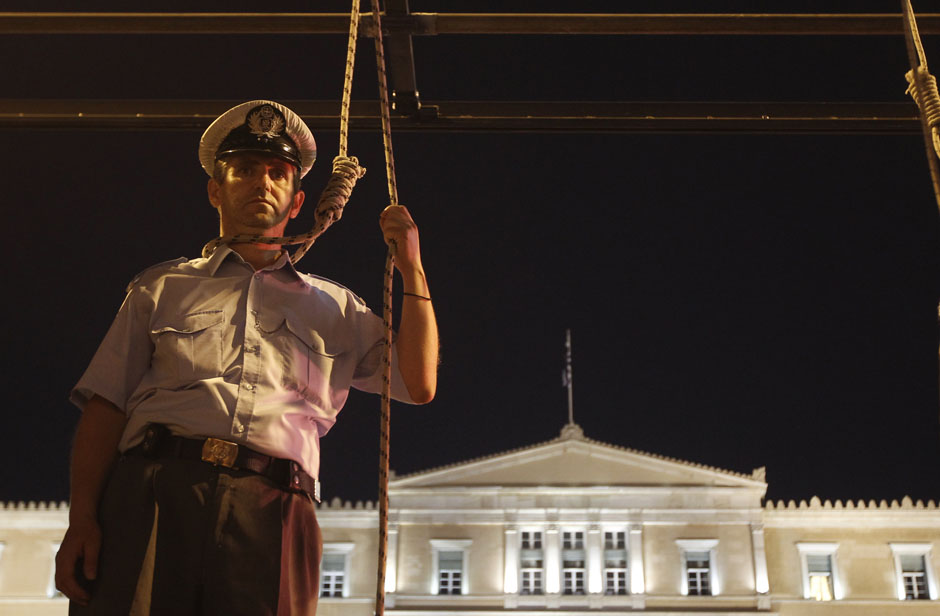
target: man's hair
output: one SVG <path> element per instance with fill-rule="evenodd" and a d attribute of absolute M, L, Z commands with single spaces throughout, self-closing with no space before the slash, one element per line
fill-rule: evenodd
<path fill-rule="evenodd" d="M 226 158 L 215 159 L 212 177 L 220 185 L 224 183 L 225 170 L 226 166 Z M 300 171 L 295 165 L 290 165 L 294 171 L 293 178 L 293 191 L 295 196 L 301 189 L 301 182 Z"/>

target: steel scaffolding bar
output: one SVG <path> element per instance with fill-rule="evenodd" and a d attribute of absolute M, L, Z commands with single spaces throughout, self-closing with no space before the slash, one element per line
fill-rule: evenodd
<path fill-rule="evenodd" d="M 412 13 L 400 18 L 390 17 L 382 23 L 387 31 L 415 35 L 454 34 L 529 34 L 640 35 L 902 35 L 903 29 L 902 14 L 847 13 L 843 14 L 655 14 Z M 348 29 L 348 14 L 340 13 L 101 13 L 1 12 L 0 17 L 0 34 L 345 34 Z M 917 16 L 921 35 L 940 34 L 940 13 L 924 13 Z M 363 36 L 372 36 L 372 16 L 363 15 L 360 31 Z"/>
<path fill-rule="evenodd" d="M 464 132 L 510 131 L 529 132 L 709 133 L 917 134 L 920 130 L 917 107 L 912 103 L 803 103 L 603 102 L 527 102 L 433 101 L 425 104 L 437 108 L 437 117 L 393 117 L 395 131 Z M 143 130 L 203 130 L 218 114 L 240 102 L 225 100 L 103 100 L 0 99 L 0 129 Z M 283 101 L 304 118 L 313 129 L 335 130 L 338 123 L 338 101 Z M 352 130 L 376 130 L 380 125 L 378 104 L 373 101 L 353 101 L 351 108 L 350 126 Z"/>

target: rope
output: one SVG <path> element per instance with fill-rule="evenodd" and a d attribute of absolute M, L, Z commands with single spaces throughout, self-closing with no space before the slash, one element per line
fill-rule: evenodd
<path fill-rule="evenodd" d="M 339 220 L 356 183 L 365 174 L 366 169 L 360 166 L 357 157 L 347 157 L 349 112 L 350 107 L 360 13 L 359 0 L 352 0 L 350 23 L 340 119 L 340 136 L 338 154 L 333 161 L 332 174 L 318 201 L 314 214 L 315 222 L 313 229 L 305 234 L 282 237 L 273 237 L 254 234 L 242 234 L 216 238 L 205 245 L 202 252 L 203 257 L 209 257 L 220 245 L 238 243 L 253 243 L 287 245 L 302 244 L 290 258 L 295 265 L 306 253 L 316 240 L 321 235 L 335 222 Z"/>
<path fill-rule="evenodd" d="M 940 154 L 940 140 L 938 140 L 938 123 L 940 119 L 940 98 L 938 94 L 936 80 L 928 71 L 927 60 L 917 26 L 913 9 L 910 0 L 902 0 L 902 7 L 905 26 L 905 39 L 911 70 L 905 76 L 909 84 L 907 93 L 911 94 L 921 111 L 920 117 L 925 147 L 936 203 L 940 208 L 940 166 L 937 161 Z M 938 318 L 940 318 L 940 307 L 938 307 Z"/>
<path fill-rule="evenodd" d="M 905 24 L 905 37 L 911 69 L 904 75 L 909 84 L 906 93 L 911 95 L 921 112 L 920 116 L 929 168 L 937 204 L 940 208 L 940 168 L 937 157 L 940 156 L 940 95 L 938 91 L 936 79 L 928 71 L 927 60 L 917 26 L 910 0 L 902 0 L 903 17 Z"/>
<path fill-rule="evenodd" d="M 384 616 L 386 567 L 387 566 L 389 501 L 388 496 L 390 412 L 391 355 L 392 341 L 392 296 L 395 244 L 390 242 L 386 258 L 384 280 L 383 305 L 383 321 L 385 328 L 383 360 L 383 386 L 381 398 L 379 460 L 379 527 L 375 616 Z M 390 108 L 385 64 L 384 47 L 379 0 L 371 0 L 375 33 L 375 50 L 385 157 L 389 200 L 391 205 L 398 205 L 398 195 L 391 135 Z"/>

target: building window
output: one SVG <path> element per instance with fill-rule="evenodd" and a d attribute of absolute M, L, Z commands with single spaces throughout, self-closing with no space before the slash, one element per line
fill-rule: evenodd
<path fill-rule="evenodd" d="M 320 596 L 328 598 L 339 598 L 348 596 L 348 578 L 349 568 L 348 557 L 354 547 L 354 543 L 324 543 L 320 575 Z"/>
<path fill-rule="evenodd" d="M 605 585 L 604 592 L 608 595 L 625 595 L 629 593 L 629 589 L 627 585 L 628 573 L 626 542 L 626 533 L 622 531 L 609 531 L 604 533 L 604 567 Z"/>
<path fill-rule="evenodd" d="M 584 595 L 584 569 L 567 568 L 563 570 L 564 580 L 564 594 L 569 595 Z"/>
<path fill-rule="evenodd" d="M 542 569 L 530 568 L 521 570 L 522 577 L 521 582 L 521 594 L 528 595 L 539 595 L 543 594 L 542 573 Z"/>
<path fill-rule="evenodd" d="M 431 544 L 434 570 L 432 579 L 431 594 L 444 595 L 460 595 L 468 593 L 467 566 L 467 560 L 468 550 L 472 543 L 472 540 L 452 539 L 432 539 Z"/>
<path fill-rule="evenodd" d="M 562 531 L 562 561 L 563 593 L 567 595 L 585 595 L 585 564 L 584 531 Z"/>
<path fill-rule="evenodd" d="M 623 531 L 609 531 L 604 533 L 605 541 L 605 550 L 625 549 L 626 545 L 626 533 Z"/>
<path fill-rule="evenodd" d="M 894 555 L 898 585 L 898 598 L 902 600 L 927 600 L 937 597 L 929 558 L 931 546 L 929 543 L 891 543 L 890 546 Z"/>
<path fill-rule="evenodd" d="M 838 545 L 834 543 L 810 543 L 802 542 L 796 544 L 801 557 L 801 563 L 804 592 L 804 598 L 819 601 L 829 601 L 842 598 L 836 566 L 836 552 Z"/>
<path fill-rule="evenodd" d="M 542 531 L 521 531 L 520 567 L 520 594 L 527 595 L 540 595 L 544 593 L 543 575 L 543 563 L 544 562 Z"/>
<path fill-rule="evenodd" d="M 526 550 L 530 549 L 541 550 L 542 548 L 542 533 L 539 531 L 523 531 L 521 534 L 521 549 Z"/>
<path fill-rule="evenodd" d="M 686 551 L 686 567 L 688 595 L 711 595 L 710 556 L 709 552 L 705 551 Z"/>
<path fill-rule="evenodd" d="M 440 551 L 438 554 L 439 587 L 438 594 L 446 594 L 457 595 L 461 594 L 463 559 L 463 551 Z"/>
<path fill-rule="evenodd" d="M 682 553 L 682 560 L 684 575 L 681 581 L 681 594 L 692 596 L 709 596 L 718 594 L 718 581 L 714 565 L 714 555 L 718 541 L 714 539 L 681 539 L 676 541 Z"/>
<path fill-rule="evenodd" d="M 579 549 L 583 550 L 584 546 L 584 533 L 581 531 L 565 531 L 563 534 L 563 549 L 569 550 L 570 549 Z"/>
<path fill-rule="evenodd" d="M 626 570 L 607 569 L 605 573 L 605 594 L 610 595 L 624 595 L 628 594 L 628 588 L 626 582 Z"/>
<path fill-rule="evenodd" d="M 808 582 L 810 589 L 810 598 L 819 601 L 831 601 L 833 597 L 832 570 L 832 558 L 830 554 L 806 554 Z"/>
<path fill-rule="evenodd" d="M 332 554 L 324 554 L 321 569 L 321 580 L 320 597 L 342 597 L 345 584 L 346 554 L 334 553 Z"/>
<path fill-rule="evenodd" d="M 915 555 L 905 554 L 900 557 L 902 574 L 902 579 L 905 591 L 905 599 L 909 600 L 922 599 L 929 599 L 929 595 L 927 589 L 925 559 L 923 555 Z"/>

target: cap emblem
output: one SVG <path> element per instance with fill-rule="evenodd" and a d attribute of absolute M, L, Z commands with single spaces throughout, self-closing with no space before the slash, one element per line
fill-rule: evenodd
<path fill-rule="evenodd" d="M 273 139 L 280 136 L 285 126 L 285 121 L 273 106 L 269 105 L 263 105 L 248 115 L 247 122 L 250 132 L 256 136 L 268 139 Z"/>

